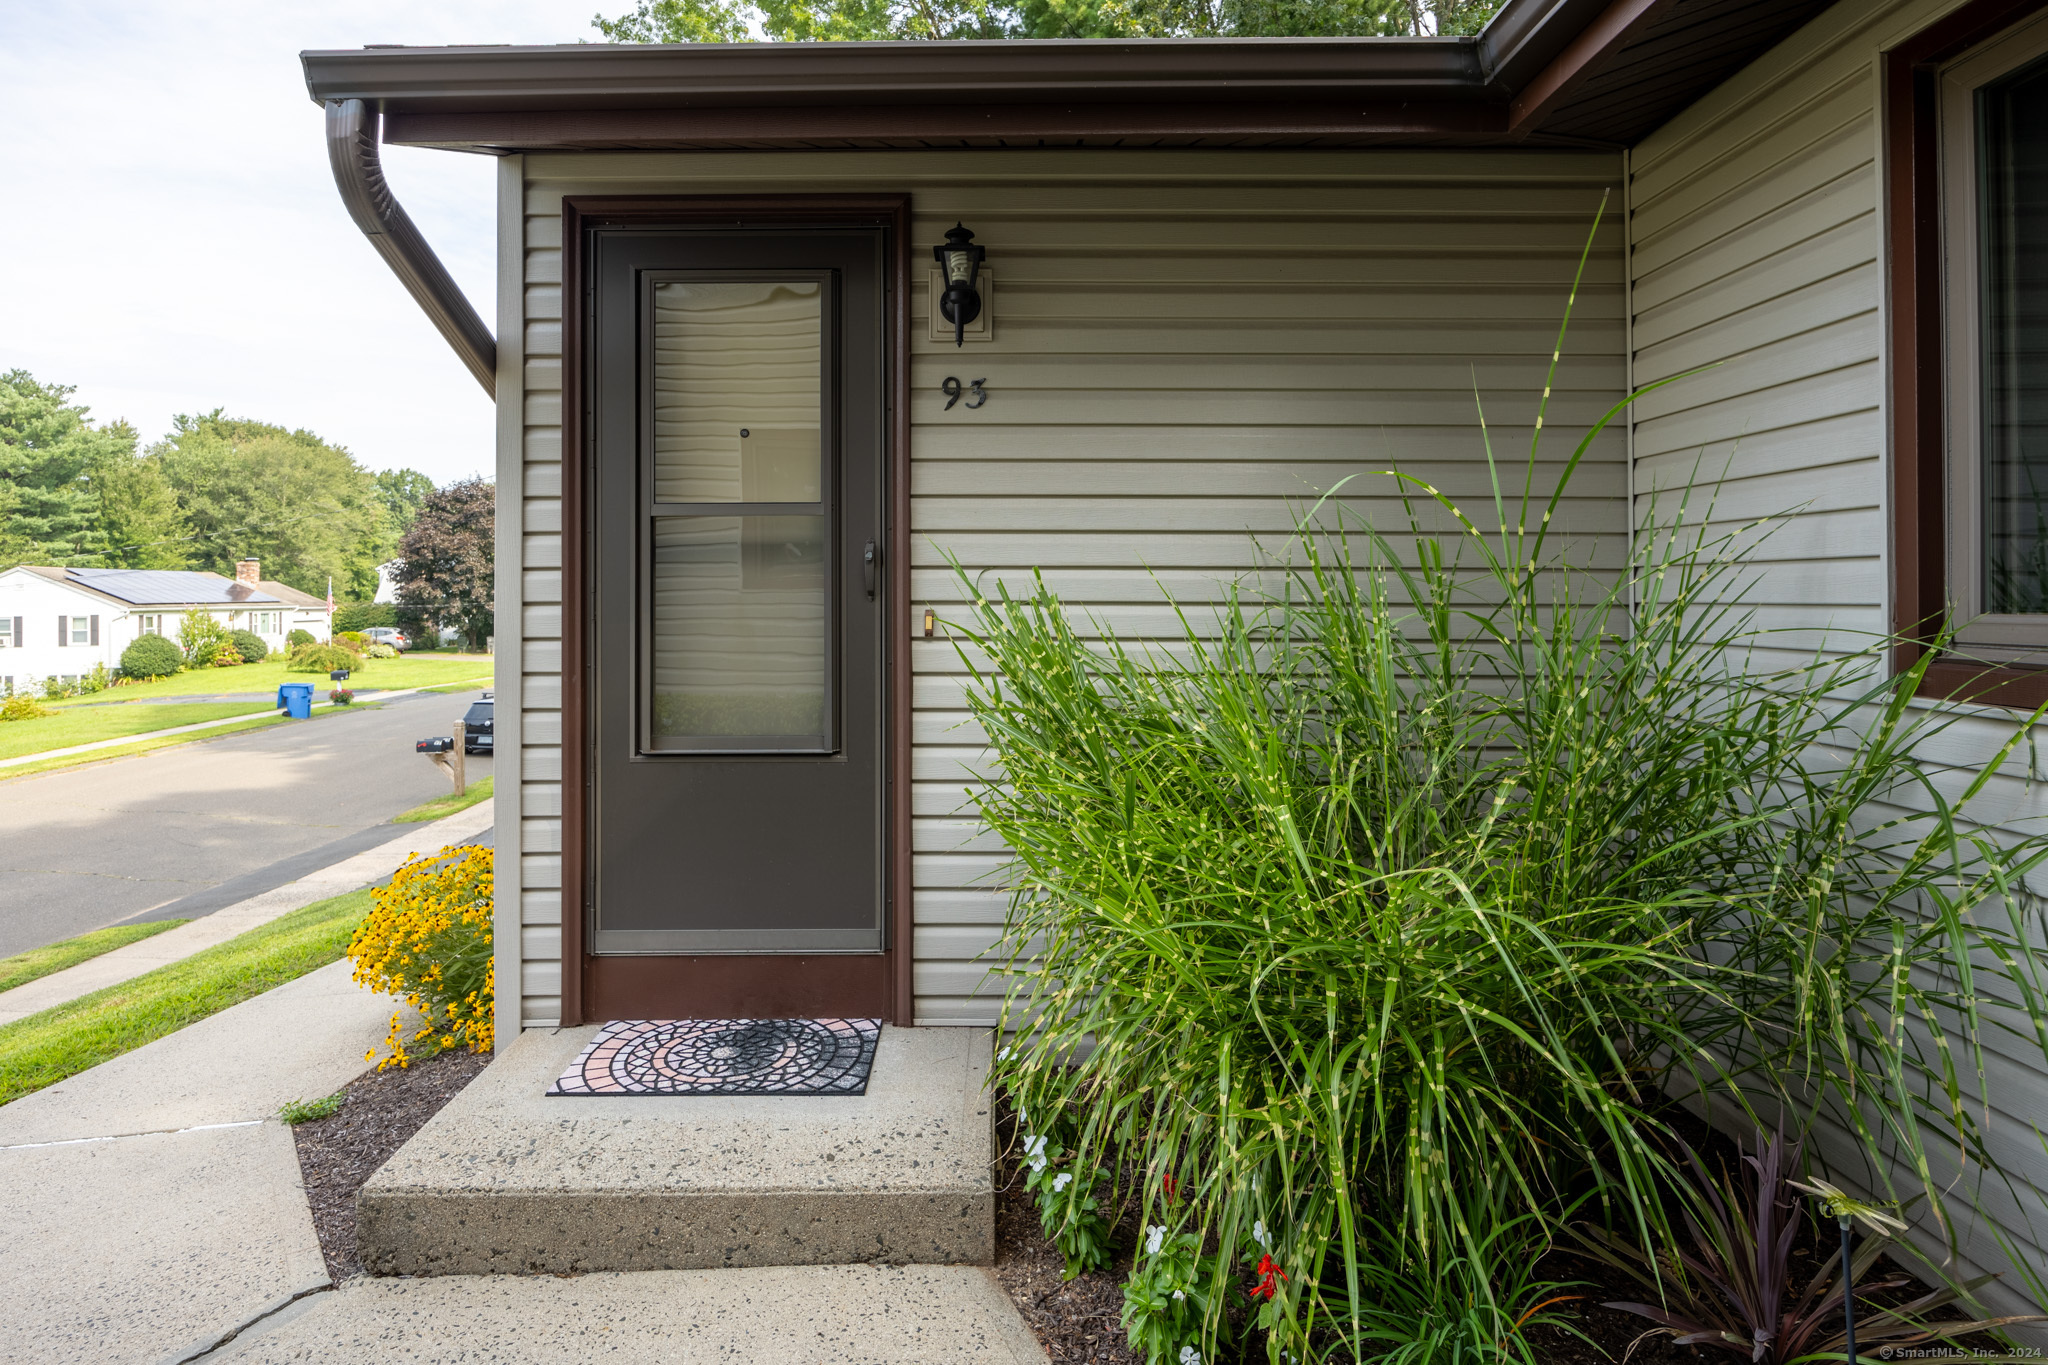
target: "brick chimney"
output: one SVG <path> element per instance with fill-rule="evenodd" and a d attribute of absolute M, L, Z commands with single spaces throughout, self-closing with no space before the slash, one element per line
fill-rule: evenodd
<path fill-rule="evenodd" d="M 236 582 L 256 587 L 259 581 L 259 560 L 255 558 L 245 558 L 236 563 Z"/>

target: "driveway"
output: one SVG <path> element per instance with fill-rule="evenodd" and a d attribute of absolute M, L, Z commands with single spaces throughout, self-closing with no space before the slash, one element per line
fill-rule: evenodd
<path fill-rule="evenodd" d="M 407 696 L 306 722 L 161 749 L 150 754 L 0 781 L 0 957 L 135 917 L 193 917 L 253 895 L 402 832 L 385 824 L 393 816 L 450 791 L 446 775 L 412 748 L 416 739 L 446 734 L 480 692 Z M 467 760 L 470 781 L 493 774 L 492 758 L 479 754 Z"/>

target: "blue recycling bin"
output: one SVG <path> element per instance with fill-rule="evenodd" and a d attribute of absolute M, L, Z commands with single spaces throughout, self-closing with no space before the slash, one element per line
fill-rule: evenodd
<path fill-rule="evenodd" d="M 309 683 L 284 683 L 279 686 L 277 697 L 277 707 L 287 712 L 291 719 L 309 719 L 312 701 L 313 685 Z"/>

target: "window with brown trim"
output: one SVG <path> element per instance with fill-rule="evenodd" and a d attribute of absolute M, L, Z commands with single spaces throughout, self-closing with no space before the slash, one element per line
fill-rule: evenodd
<path fill-rule="evenodd" d="M 1898 668 L 1917 663 L 1946 628 L 1954 629 L 1947 652 L 1928 666 L 1922 693 L 2030 708 L 2048 700 L 2048 0 L 1975 0 L 1886 54 L 1886 139 L 1893 485 L 1893 586 Z"/>

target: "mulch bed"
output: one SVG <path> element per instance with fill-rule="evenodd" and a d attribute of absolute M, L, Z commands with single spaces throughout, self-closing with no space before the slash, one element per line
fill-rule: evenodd
<path fill-rule="evenodd" d="M 1036 1206 L 1024 1188 L 1020 1138 L 1007 1104 L 999 1100 L 995 1275 L 1056 1365 L 1143 1365 L 1143 1357 L 1129 1349 L 1121 1323 L 1122 1291 L 1141 1237 L 1135 1207 L 1122 1210 L 1115 1232 L 1116 1259 L 1108 1269 L 1062 1282 L 1063 1259 L 1041 1232 Z M 1533 1329 L 1531 1336 L 1539 1360 L 1554 1365 L 1740 1365 L 1741 1356 L 1675 1345 L 1646 1319 L 1602 1306 L 1606 1301 L 1641 1301 L 1644 1291 L 1595 1262 L 1555 1252 L 1538 1267 L 1542 1279 L 1575 1283 L 1566 1292 L 1584 1297 L 1556 1307 L 1590 1342 L 1556 1328 Z M 1794 1251 L 1791 1283 L 1802 1289 L 1818 1268 L 1820 1257 L 1838 1254 L 1831 1230 L 1827 1246 L 1816 1245 L 1810 1234 Z M 1735 1145 L 1701 1125 L 1681 1124 L 1710 1160 L 1735 1160 Z M 1927 1292 L 1916 1285 L 1881 1297 L 1887 1302 L 1905 1302 Z M 1987 1350 L 1995 1346 L 1987 1335 L 1960 1342 Z M 1244 1360 L 1264 1360 L 1263 1349 L 1254 1346 Z M 1210 1365 L 1231 1365 L 1236 1358 L 1225 1353 Z M 1929 1346 L 1944 1350 L 1949 1343 L 1931 1342 Z M 1885 1262 L 1877 1273 L 1896 1268 Z M 1932 1316 L 1954 1318 L 1946 1310 Z"/>
<path fill-rule="evenodd" d="M 1086 1362 L 1090 1365 L 1143 1365 L 1143 1357 L 1129 1349 L 1120 1319 L 1123 1303 L 1122 1286 L 1132 1267 L 1132 1252 L 1142 1238 L 1135 1209 L 1124 1209 L 1115 1230 L 1116 1259 L 1109 1268 L 1062 1282 L 1063 1258 L 1043 1235 L 1035 1202 L 1025 1190 L 1020 1138 L 1008 1104 L 999 1102 L 995 1275 L 1054 1362 Z"/>
<path fill-rule="evenodd" d="M 362 1273 L 356 1239 L 355 1198 L 366 1180 L 491 1061 L 491 1054 L 455 1051 L 413 1063 L 409 1068 L 367 1072 L 346 1087 L 343 1107 L 331 1117 L 298 1124 L 294 1129 L 299 1164 L 327 1270 L 336 1284 Z"/>

